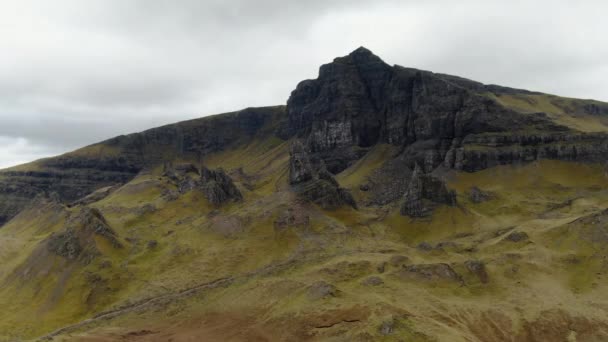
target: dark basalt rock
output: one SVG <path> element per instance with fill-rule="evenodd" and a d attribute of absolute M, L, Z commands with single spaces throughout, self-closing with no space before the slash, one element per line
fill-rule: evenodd
<path fill-rule="evenodd" d="M 210 170 L 204 167 L 201 171 L 202 190 L 209 202 L 215 205 L 220 205 L 231 200 L 236 201 L 242 200 L 242 195 L 233 182 L 230 176 L 227 175 L 225 171 L 221 169 L 215 170 Z"/>
<path fill-rule="evenodd" d="M 307 297 L 311 300 L 317 300 L 331 297 L 335 297 L 339 295 L 339 290 L 335 286 L 324 281 L 318 281 L 309 286 L 307 293 Z"/>
<path fill-rule="evenodd" d="M 361 281 L 361 285 L 366 286 L 378 286 L 384 284 L 384 282 L 382 279 L 382 278 L 375 276 L 371 276 Z"/>
<path fill-rule="evenodd" d="M 489 278 L 485 265 L 482 261 L 476 260 L 467 260 L 469 261 L 465 261 L 465 266 L 469 272 L 470 272 L 475 275 L 479 278 L 480 282 L 485 284 L 489 282 Z"/>
<path fill-rule="evenodd" d="M 94 236 L 99 236 L 105 239 L 115 248 L 123 248 L 122 244 L 119 242 L 116 234 L 105 219 L 101 212 L 94 208 L 84 207 L 79 211 L 71 215 L 67 220 L 64 232 L 54 233 L 48 238 L 47 245 L 48 250 L 53 253 L 71 260 L 79 260 L 84 263 L 88 263 L 99 253 L 96 247 Z"/>
<path fill-rule="evenodd" d="M 80 199 L 69 204 L 69 207 L 79 206 L 85 206 L 99 201 L 105 198 L 120 187 L 119 185 L 113 185 L 115 186 L 110 186 L 99 189 L 84 197 Z"/>
<path fill-rule="evenodd" d="M 51 235 L 48 242 L 48 249 L 55 254 L 72 260 L 76 259 L 81 253 L 83 248 L 81 246 L 79 240 L 75 235 L 74 231 L 69 230 L 63 233 L 55 234 Z"/>
<path fill-rule="evenodd" d="M 443 263 L 436 263 L 434 264 L 420 264 L 405 266 L 400 273 L 400 275 L 408 277 L 414 277 L 426 280 L 446 280 L 458 282 L 462 284 L 463 283 L 462 278 L 450 265 Z"/>
<path fill-rule="evenodd" d="M 328 209 L 336 208 L 345 205 L 351 206 L 356 209 L 357 205 L 351 194 L 345 189 L 341 188 L 333 176 L 326 168 L 322 159 L 317 158 L 311 159 L 308 152 L 305 147 L 300 141 L 297 140 L 292 143 L 290 150 L 289 173 L 289 182 L 293 189 L 299 196 L 319 205 L 323 208 Z"/>
<path fill-rule="evenodd" d="M 214 205 L 218 206 L 229 201 L 238 201 L 242 200 L 242 195 L 228 174 L 223 169 L 211 170 L 203 166 L 200 170 L 192 164 L 179 164 L 174 166 L 172 163 L 165 163 L 163 175 L 173 181 L 176 185 L 180 194 L 183 194 L 197 189 L 203 192 L 208 201 Z M 167 193 L 164 197 L 171 201 L 175 197 Z"/>
<path fill-rule="evenodd" d="M 287 104 L 287 119 L 279 133 L 284 138 L 295 136 L 304 137 L 312 153 L 324 159 L 332 172 L 339 172 L 361 156 L 356 153 L 380 142 L 398 145 L 407 145 L 423 141 L 432 142 L 432 149 L 417 152 L 427 156 L 433 168 L 441 164 L 449 150 L 461 145 L 461 140 L 469 135 L 488 132 L 511 132 L 530 128 L 544 130 L 562 131 L 566 128 L 554 124 L 542 114 L 524 115 L 505 108 L 492 99 L 473 92 L 462 80 L 431 72 L 395 66 L 391 67 L 365 48 L 359 48 L 347 56 L 339 58 L 321 67 L 318 79 L 302 81 L 292 93 Z M 416 160 L 424 164 L 425 160 Z"/>
<path fill-rule="evenodd" d="M 444 182 L 430 175 L 423 174 L 422 169 L 416 164 L 407 189 L 403 197 L 403 202 L 401 208 L 401 214 L 413 217 L 423 217 L 431 214 L 434 207 L 438 204 L 443 204 L 451 206 L 456 205 L 456 196 L 455 192 L 447 189 Z"/>
<path fill-rule="evenodd" d="M 482 190 L 475 186 L 469 190 L 469 199 L 474 203 L 480 203 L 488 201 L 494 199 L 494 194 Z"/>
<path fill-rule="evenodd" d="M 511 233 L 505 237 L 506 240 L 512 242 L 516 242 L 527 241 L 529 238 L 528 234 L 524 232 L 516 231 Z"/>

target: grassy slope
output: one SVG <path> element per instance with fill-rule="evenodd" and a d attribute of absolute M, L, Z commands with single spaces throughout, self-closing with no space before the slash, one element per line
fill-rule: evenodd
<path fill-rule="evenodd" d="M 605 253 L 591 243 L 578 243 L 569 222 L 600 212 L 608 202 L 606 171 L 600 166 L 547 161 L 522 166 L 502 166 L 473 174 L 459 173 L 450 174 L 450 186 L 458 191 L 461 208 L 440 207 L 430 219 L 414 220 L 400 216 L 396 206 L 327 212 L 296 200 L 286 185 L 287 142 L 265 138 L 243 147 L 211 156 L 204 162 L 211 167 L 224 167 L 232 174 L 245 197 L 244 203 L 231 204 L 216 210 L 195 192 L 172 202 L 162 200 L 163 189 L 172 187 L 157 171 L 140 176 L 93 206 L 101 210 L 126 247 L 118 251 L 97 241 L 102 254 L 89 265 L 67 264 L 59 257 L 43 260 L 41 269 L 55 270 L 22 279 L 10 276 L 45 237 L 63 227 L 63 215 L 51 220 L 36 211 L 27 212 L 0 231 L 0 270 L 4 284 L 1 291 L 0 336 L 27 339 L 105 311 L 227 277 L 235 277 L 231 284 L 129 311 L 109 321 L 94 322 L 59 337 L 68 340 L 114 340 L 122 337 L 166 340 L 192 337 L 229 340 L 357 339 L 392 340 L 397 336 L 404 339 L 455 341 L 507 340 L 513 334 L 521 339 L 548 338 L 547 328 L 558 336 L 591 340 L 605 329 L 607 287 L 601 282 Z M 382 274 L 376 269 L 395 255 L 408 255 L 410 264 L 449 263 L 463 277 L 465 286 L 449 279 L 428 280 L 400 275 L 401 267 L 388 265 Z M 356 191 L 367 175 L 386 159 L 391 149 L 379 145 L 368 156 L 337 177 L 344 185 Z M 290 207 L 311 217 L 310 224 L 276 230 L 274 220 Z M 311 301 L 306 294 L 309 286 L 321 279 L 340 289 L 336 297 Z M 491 282 L 483 284 L 463 266 L 466 260 L 482 260 L 486 265 Z M 472 185 L 494 193 L 497 199 L 481 204 L 470 203 L 466 194 Z M 526 231 L 531 242 L 508 242 L 503 238 L 511 231 Z M 432 244 L 451 242 L 443 248 L 425 252 L 415 247 L 423 240 Z M 385 284 L 375 287 L 360 285 L 364 278 L 374 275 L 382 278 Z M 383 322 L 394 322 L 392 335 L 383 337 L 378 330 Z M 555 244 L 555 236 L 573 236 Z M 154 249 L 146 246 L 152 239 L 159 243 Z M 91 274 L 97 275 L 103 280 L 91 283 Z M 554 320 L 544 321 L 546 315 L 557 315 Z M 112 267 L 102 267 L 103 261 L 110 261 Z"/>
<path fill-rule="evenodd" d="M 608 116 L 604 115 L 596 115 L 588 113 L 584 108 L 587 105 L 594 105 L 606 108 L 608 104 L 592 100 L 586 100 L 567 98 L 546 94 L 504 94 L 498 95 L 490 94 L 489 96 L 493 98 L 506 107 L 525 113 L 542 112 L 546 113 L 549 117 L 557 123 L 583 132 L 608 132 Z"/>

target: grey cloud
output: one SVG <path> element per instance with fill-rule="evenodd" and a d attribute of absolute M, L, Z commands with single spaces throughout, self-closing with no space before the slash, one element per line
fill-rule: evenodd
<path fill-rule="evenodd" d="M 61 152 L 117 135 L 176 121 L 253 106 L 283 104 L 299 80 L 316 76 L 318 66 L 363 44 L 391 63 L 458 75 L 484 82 L 531 89 L 567 96 L 608 100 L 608 88 L 604 81 L 608 75 L 608 45 L 603 44 L 608 25 L 603 16 L 608 10 L 608 4 L 601 1 L 493 1 L 467 0 L 399 1 L 395 0 L 365 1 L 287 1 L 271 0 L 249 1 L 92 0 L 85 2 L 78 0 L 25 0 L 0 3 L 0 137 L 0 161 L 0 167 L 17 160 L 7 155 L 39 156 Z"/>

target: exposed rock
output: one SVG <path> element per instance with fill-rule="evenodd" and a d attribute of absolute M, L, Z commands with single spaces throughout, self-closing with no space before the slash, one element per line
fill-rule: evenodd
<path fill-rule="evenodd" d="M 115 248 L 121 248 L 122 246 L 118 240 L 115 232 L 109 225 L 105 218 L 99 210 L 95 208 L 83 207 L 77 214 L 70 217 L 67 222 L 67 230 L 82 231 L 88 233 L 92 233 L 106 238 Z"/>
<path fill-rule="evenodd" d="M 311 300 L 317 300 L 326 298 L 331 297 L 335 297 L 338 295 L 339 291 L 335 286 L 324 281 L 319 281 L 314 283 L 308 288 L 307 293 L 307 297 Z"/>
<path fill-rule="evenodd" d="M 158 246 L 158 242 L 155 240 L 150 240 L 149 242 L 148 240 L 147 247 L 149 249 L 153 249 L 157 247 Z"/>
<path fill-rule="evenodd" d="M 394 332 L 395 327 L 395 323 L 393 319 L 382 322 L 382 323 L 378 329 L 378 331 L 380 334 L 385 336 L 390 335 Z"/>
<path fill-rule="evenodd" d="M 484 191 L 475 186 L 473 186 L 469 191 L 469 199 L 474 203 L 480 203 L 488 201 L 494 199 L 495 196 L 492 193 Z"/>
<path fill-rule="evenodd" d="M 386 267 L 388 264 L 387 262 L 383 262 L 379 264 L 376 268 L 376 269 L 378 272 L 379 273 L 384 273 L 386 269 Z"/>
<path fill-rule="evenodd" d="M 382 279 L 382 278 L 375 276 L 371 276 L 369 277 L 364 279 L 361 283 L 362 285 L 367 286 L 378 286 L 384 284 L 384 282 Z"/>
<path fill-rule="evenodd" d="M 320 68 L 318 79 L 302 81 L 292 93 L 287 103 L 287 121 L 279 134 L 286 138 L 294 136 L 306 137 L 307 145 L 315 155 L 323 158 L 332 172 L 336 173 L 344 169 L 360 156 L 357 152 L 380 142 L 398 145 L 408 145 L 419 142 L 426 142 L 427 149 L 419 149 L 414 160 L 424 164 L 427 172 L 448 160 L 449 165 L 456 150 L 461 147 L 463 138 L 486 132 L 514 132 L 528 128 L 549 131 L 565 131 L 565 128 L 554 124 L 543 114 L 523 114 L 507 109 L 492 99 L 479 94 L 489 91 L 482 86 L 472 87 L 461 79 L 425 71 L 396 66 L 391 67 L 365 48 L 359 48 L 347 56 L 336 59 Z M 468 160 L 459 164 L 467 164 Z"/>
<path fill-rule="evenodd" d="M 289 176 L 289 180 L 290 184 L 298 184 L 313 180 L 314 177 L 318 178 L 309 156 L 303 144 L 299 140 L 295 140 L 290 147 Z"/>
<path fill-rule="evenodd" d="M 238 201 L 242 200 L 242 194 L 234 184 L 231 178 L 222 169 L 214 170 L 210 170 L 204 167 L 201 172 L 202 188 L 203 192 L 208 200 L 215 205 L 219 205 L 231 200 L 234 201 Z"/>
<path fill-rule="evenodd" d="M 47 247 L 49 251 L 57 255 L 73 260 L 77 259 L 85 263 L 89 263 L 98 253 L 94 237 L 96 235 L 104 238 L 115 248 L 123 248 L 122 244 L 118 240 L 116 234 L 109 225 L 99 210 L 94 208 L 83 207 L 80 211 L 70 216 L 66 222 L 66 229 L 62 232 L 54 233 L 48 238 Z"/>
<path fill-rule="evenodd" d="M 296 139 L 292 144 L 290 150 L 289 173 L 289 182 L 294 190 L 299 196 L 319 205 L 323 208 L 328 209 L 336 208 L 345 205 L 351 206 L 356 209 L 357 205 L 351 194 L 345 189 L 341 188 L 333 176 L 326 168 L 322 159 L 311 159 L 303 144 Z"/>
<path fill-rule="evenodd" d="M 433 246 L 429 243 L 425 241 L 424 241 L 419 244 L 418 244 L 416 248 L 419 250 L 427 252 L 433 250 Z"/>
<path fill-rule="evenodd" d="M 113 192 L 121 186 L 119 185 L 114 185 L 112 186 L 104 187 L 95 191 L 88 195 L 80 199 L 69 204 L 70 207 L 81 205 L 85 206 L 99 201 L 107 197 Z"/>
<path fill-rule="evenodd" d="M 423 279 L 428 280 L 448 280 L 457 282 L 462 283 L 462 279 L 460 275 L 449 265 L 444 263 L 438 263 L 434 264 L 419 264 L 404 266 L 400 274 L 404 276 L 412 276 Z"/>
<path fill-rule="evenodd" d="M 55 254 L 72 260 L 77 259 L 83 249 L 80 243 L 78 238 L 72 230 L 68 230 L 62 233 L 52 234 L 49 238 L 48 245 L 48 249 Z"/>
<path fill-rule="evenodd" d="M 438 204 L 443 204 L 451 206 L 456 205 L 456 195 L 454 191 L 448 190 L 443 181 L 429 175 L 425 175 L 419 165 L 416 164 L 409 182 L 408 188 L 403 196 L 403 202 L 401 208 L 401 214 L 413 217 L 424 217 L 430 215 L 434 207 Z"/>
<path fill-rule="evenodd" d="M 516 231 L 514 232 L 512 232 L 508 235 L 507 235 L 505 239 L 512 242 L 518 242 L 528 240 L 529 238 L 528 234 L 524 232 Z"/>
<path fill-rule="evenodd" d="M 321 271 L 324 275 L 326 277 L 336 281 L 346 281 L 357 278 L 361 277 L 371 272 L 372 266 L 370 262 L 366 260 L 362 260 L 360 261 L 355 261 L 351 262 L 343 261 L 328 267 L 323 268 Z"/>
<path fill-rule="evenodd" d="M 183 194 L 195 190 L 201 190 L 209 202 L 214 205 L 218 206 L 229 201 L 238 201 L 242 200 L 242 195 L 228 174 L 222 169 L 213 170 L 203 167 L 200 170 L 192 164 L 187 163 L 174 166 L 170 163 L 166 163 L 163 175 L 171 180 L 176 184 L 179 193 Z M 163 197 L 169 200 L 173 200 L 176 195 L 169 190 L 163 191 Z"/>
<path fill-rule="evenodd" d="M 465 265 L 468 271 L 477 276 L 481 282 L 485 284 L 489 282 L 489 278 L 485 265 L 482 261 L 476 260 L 467 260 L 469 261 L 465 261 Z"/>
<path fill-rule="evenodd" d="M 394 255 L 396 256 L 392 256 L 389 261 L 390 265 L 394 267 L 400 267 L 405 265 L 410 262 L 410 260 L 407 256 L 399 255 Z"/>

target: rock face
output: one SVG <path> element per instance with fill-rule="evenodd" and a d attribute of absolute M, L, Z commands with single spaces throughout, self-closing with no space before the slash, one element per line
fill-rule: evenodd
<path fill-rule="evenodd" d="M 490 98 L 478 95 L 449 76 L 396 66 L 391 67 L 365 48 L 360 48 L 345 57 L 337 58 L 331 63 L 321 66 L 318 79 L 302 81 L 292 93 L 287 104 L 287 120 L 280 134 L 285 137 L 297 136 L 305 137 L 310 150 L 324 159 L 330 171 L 334 173 L 339 172 L 360 156 L 360 150 L 381 142 L 398 145 L 410 145 L 417 142 L 427 141 L 426 149 L 418 151 L 417 161 L 422 164 L 429 163 L 433 168 L 443 163 L 446 156 L 462 146 L 462 139 L 472 134 L 495 132 L 511 132 L 529 128 L 547 131 L 563 131 L 567 129 L 554 124 L 542 115 L 523 115 L 505 108 Z"/>
<path fill-rule="evenodd" d="M 300 141 L 297 140 L 292 143 L 290 150 L 289 171 L 289 182 L 296 193 L 300 196 L 326 209 L 336 208 L 345 205 L 351 206 L 356 209 L 357 205 L 351 194 L 345 189 L 341 188 L 333 176 L 326 168 L 322 159 L 318 158 L 312 159 L 305 147 Z"/>
<path fill-rule="evenodd" d="M 210 170 L 204 167 L 201 171 L 202 190 L 209 202 L 215 205 L 220 205 L 231 200 L 236 201 L 242 200 L 242 194 L 234 184 L 231 178 L 227 175 L 225 171 L 221 169 L 215 170 Z"/>
<path fill-rule="evenodd" d="M 59 233 L 53 233 L 46 242 L 48 250 L 53 253 L 71 260 L 79 260 L 84 263 L 88 263 L 98 254 L 94 237 L 97 236 L 104 238 L 115 248 L 122 248 L 122 244 L 119 242 L 116 234 L 105 219 L 101 212 L 97 209 L 87 207 L 83 207 L 81 210 L 67 218 L 65 230 Z"/>
<path fill-rule="evenodd" d="M 423 174 L 422 170 L 417 163 L 413 172 L 407 189 L 403 197 L 403 202 L 401 208 L 401 214 L 413 217 L 422 217 L 427 216 L 432 213 L 434 206 L 438 204 L 443 204 L 451 206 L 456 205 L 456 195 L 454 191 L 448 190 L 444 183 L 440 180 L 432 176 Z"/>
<path fill-rule="evenodd" d="M 203 167 L 199 170 L 197 167 L 190 163 L 174 165 L 170 163 L 166 163 L 164 167 L 164 171 L 163 175 L 167 177 L 175 183 L 178 189 L 179 193 L 186 193 L 195 190 L 200 190 L 211 204 L 218 206 L 229 201 L 238 201 L 242 200 L 242 195 L 228 174 L 223 169 L 211 170 Z"/>

